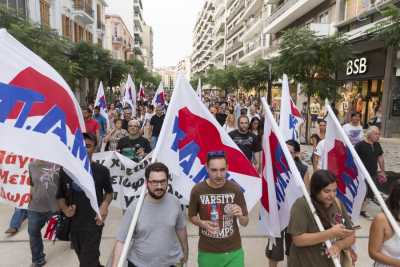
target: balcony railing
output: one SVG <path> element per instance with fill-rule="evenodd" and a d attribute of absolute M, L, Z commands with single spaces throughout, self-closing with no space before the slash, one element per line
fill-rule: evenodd
<path fill-rule="evenodd" d="M 237 24 L 230 29 L 227 34 L 227 39 L 230 39 L 231 37 L 242 29 L 243 25 L 242 23 L 239 23 Z"/>
<path fill-rule="evenodd" d="M 274 10 L 273 10 L 271 15 L 267 18 L 265 23 L 268 24 L 275 20 L 276 19 L 280 16 L 292 6 L 297 2 L 300 0 L 288 0 L 279 6 Z"/>
<path fill-rule="evenodd" d="M 91 17 L 93 18 L 94 16 L 94 11 L 91 7 L 91 6 L 86 3 L 82 3 L 83 2 L 79 3 L 75 3 L 74 5 L 74 9 L 78 11 L 83 11 Z"/>
<path fill-rule="evenodd" d="M 236 51 L 243 47 L 243 43 L 238 41 L 236 42 L 231 46 L 227 49 L 226 53 L 227 55 L 231 54 Z"/>
<path fill-rule="evenodd" d="M 123 38 L 120 36 L 114 36 L 116 35 L 112 36 L 112 42 L 115 43 L 122 44 L 123 42 Z"/>
<path fill-rule="evenodd" d="M 245 4 L 243 0 L 240 0 L 240 4 L 233 10 L 232 11 L 230 15 L 228 16 L 227 20 L 227 24 L 229 24 L 243 9 L 244 11 L 245 5 Z"/>

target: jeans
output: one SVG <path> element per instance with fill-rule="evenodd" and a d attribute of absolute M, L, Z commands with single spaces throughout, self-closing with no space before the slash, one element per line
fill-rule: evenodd
<path fill-rule="evenodd" d="M 31 251 L 32 257 L 32 263 L 40 264 L 44 264 L 45 258 L 43 242 L 41 234 L 41 230 L 45 224 L 50 218 L 52 216 L 52 212 L 39 212 L 28 210 L 28 231 Z"/>
<path fill-rule="evenodd" d="M 27 210 L 25 209 L 15 208 L 14 212 L 11 219 L 9 227 L 12 228 L 16 229 L 18 230 L 21 226 L 22 222 L 27 218 Z"/>
<path fill-rule="evenodd" d="M 153 136 L 151 138 L 151 142 L 150 143 L 151 149 L 154 149 L 156 145 L 158 138 L 159 137 Z"/>

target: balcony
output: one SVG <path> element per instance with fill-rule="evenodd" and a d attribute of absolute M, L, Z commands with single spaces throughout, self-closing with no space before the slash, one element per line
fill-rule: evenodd
<path fill-rule="evenodd" d="M 88 2 L 78 2 L 78 1 L 74 3 L 73 8 L 73 15 L 74 15 L 76 19 L 80 20 L 84 25 L 93 24 L 94 22 L 94 11 L 90 5 L 89 6 Z"/>
<path fill-rule="evenodd" d="M 233 19 L 237 17 L 238 14 L 244 10 L 245 6 L 245 2 L 242 0 L 240 0 L 240 1 L 239 5 L 234 8 L 231 12 L 227 19 L 227 22 L 225 23 L 229 24 Z"/>
<path fill-rule="evenodd" d="M 227 40 L 228 40 L 237 33 L 243 28 L 243 24 L 242 23 L 238 23 L 229 30 L 228 31 L 227 36 Z"/>
<path fill-rule="evenodd" d="M 243 43 L 238 41 L 234 43 L 233 44 L 233 45 L 229 47 L 226 51 L 226 55 L 229 55 L 235 52 L 243 47 Z"/>
<path fill-rule="evenodd" d="M 272 13 L 265 21 L 266 25 L 267 25 L 265 29 L 267 33 L 276 33 L 285 28 L 295 21 L 303 16 L 322 3 L 325 0 L 289 0 L 285 2 L 275 10 Z"/>
<path fill-rule="evenodd" d="M 143 10 L 142 1 L 140 0 L 134 0 L 134 8 L 138 10 L 141 9 L 139 10 Z"/>
<path fill-rule="evenodd" d="M 309 24 L 309 29 L 313 31 L 316 35 L 321 37 L 323 36 L 327 36 L 331 35 L 335 33 L 335 29 L 333 25 L 334 24 L 324 23 L 313 23 Z"/>
<path fill-rule="evenodd" d="M 122 45 L 123 41 L 123 38 L 121 36 L 117 36 L 113 35 L 112 38 L 112 42 L 113 44 L 117 44 Z"/>
<path fill-rule="evenodd" d="M 258 58 L 261 58 L 262 52 L 263 47 L 264 49 L 264 45 L 261 38 L 257 38 L 250 42 L 245 45 L 244 51 L 244 55 L 240 60 L 241 63 L 244 62 L 248 63 L 253 61 Z"/>
<path fill-rule="evenodd" d="M 242 36 L 242 41 L 246 41 L 250 39 L 256 35 L 258 35 L 261 33 L 263 25 L 263 20 L 261 16 L 260 17 L 254 18 L 247 21 L 246 26 L 244 32 Z"/>

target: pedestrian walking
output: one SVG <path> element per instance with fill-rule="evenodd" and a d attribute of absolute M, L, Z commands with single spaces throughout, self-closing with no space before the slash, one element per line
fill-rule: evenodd
<path fill-rule="evenodd" d="M 32 258 L 32 263 L 31 267 L 39 267 L 44 266 L 46 262 L 41 231 L 45 224 L 58 209 L 56 197 L 59 181 L 59 168 L 56 164 L 40 160 L 35 160 L 29 164 L 29 174 L 31 181 L 30 191 L 31 197 L 28 207 L 28 230 L 30 246 Z"/>
<path fill-rule="evenodd" d="M 193 224 L 199 227 L 198 262 L 199 267 L 244 267 L 244 252 L 242 248 L 240 234 L 237 222 L 246 227 L 249 221 L 247 208 L 243 193 L 238 185 L 233 182 L 226 180 L 227 170 L 227 163 L 224 151 L 213 151 L 207 153 L 207 158 L 206 167 L 208 175 L 206 180 L 194 186 L 191 191 L 188 216 Z"/>
<path fill-rule="evenodd" d="M 342 203 L 335 197 L 337 187 L 335 175 L 326 170 L 318 170 L 312 175 L 310 183 L 310 196 L 317 213 L 325 229 L 321 232 L 315 223 L 313 215 L 304 197 L 298 198 L 293 205 L 291 211 L 290 219 L 287 232 L 292 236 L 293 243 L 291 245 L 288 260 L 288 267 L 326 267 L 334 266 L 331 257 L 340 257 L 343 264 L 347 252 L 356 255 L 350 248 L 355 242 L 355 236 L 351 220 L 346 211 Z M 326 249 L 324 241 L 331 240 L 333 243 L 332 248 Z"/>
<path fill-rule="evenodd" d="M 91 167 L 101 218 L 95 213 L 90 204 L 89 200 L 82 189 L 65 173 L 63 169 L 60 170 L 60 178 L 57 196 L 59 207 L 67 217 L 71 218 L 71 241 L 78 258 L 81 267 L 97 267 L 102 266 L 99 261 L 100 254 L 99 250 L 104 222 L 108 214 L 108 207 L 112 200 L 113 189 L 112 189 L 110 173 L 108 169 L 99 163 L 92 161 L 92 156 L 97 145 L 97 140 L 94 135 L 85 133 L 84 137 L 87 150 L 90 161 Z"/>
<path fill-rule="evenodd" d="M 146 168 L 145 172 L 145 176 L 148 192 L 144 200 L 133 237 L 134 241 L 129 249 L 128 256 L 128 267 L 169 267 L 186 263 L 188 259 L 188 243 L 185 216 L 177 198 L 167 192 L 169 176 L 169 169 L 162 163 L 153 163 Z M 117 240 L 114 248 L 113 261 L 113 267 L 117 266 L 133 216 L 134 212 L 137 207 L 137 202 L 133 202 L 128 208 L 123 218 L 116 237 Z"/>

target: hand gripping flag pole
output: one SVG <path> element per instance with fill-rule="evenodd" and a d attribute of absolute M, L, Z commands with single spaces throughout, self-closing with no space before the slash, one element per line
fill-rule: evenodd
<path fill-rule="evenodd" d="M 262 100 L 263 106 L 265 112 L 265 116 L 269 116 L 272 126 L 272 130 L 277 133 L 277 137 L 290 169 L 292 172 L 297 184 L 300 186 L 303 192 L 304 196 L 311 211 L 318 228 L 321 232 L 325 230 L 322 224 L 320 219 L 316 213 L 316 210 L 312 202 L 305 185 L 298 170 L 288 149 L 286 145 L 281 144 L 285 144 L 282 135 L 278 126 L 276 122 L 273 117 L 272 113 L 269 106 L 264 96 L 261 100 Z M 338 257 L 332 257 L 332 260 L 335 266 L 336 267 L 341 267 L 341 265 Z M 331 240 L 327 240 L 325 243 L 328 249 L 332 246 Z"/>
<path fill-rule="evenodd" d="M 387 206 L 375 184 L 371 177 L 354 148 L 350 141 L 348 137 L 344 132 L 344 131 L 336 117 L 328 101 L 326 99 L 325 104 L 328 114 L 332 119 L 336 127 L 339 131 L 347 147 L 350 151 L 355 161 L 357 166 L 361 172 L 363 177 L 369 185 L 377 200 L 379 204 L 386 216 L 395 233 L 400 237 L 400 229 L 399 225 L 394 218 L 392 214 L 389 210 Z M 324 163 L 327 164 L 327 162 Z M 326 156 L 325 159 L 326 161 Z"/>

